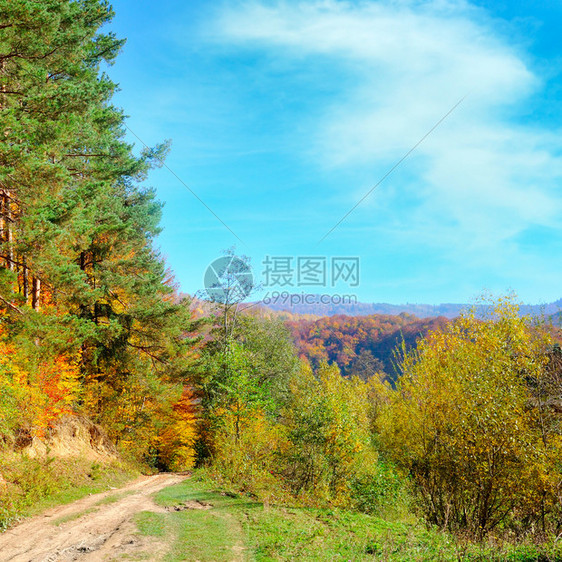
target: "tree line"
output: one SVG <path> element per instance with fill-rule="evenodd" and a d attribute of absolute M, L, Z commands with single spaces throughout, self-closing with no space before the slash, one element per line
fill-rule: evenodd
<path fill-rule="evenodd" d="M 337 363 L 344 375 L 370 376 L 368 373 L 384 371 L 390 380 L 394 380 L 398 374 L 395 352 L 398 345 L 405 344 L 408 349 L 414 347 L 417 340 L 431 331 L 442 327 L 449 321 L 443 317 L 421 319 L 410 314 L 403 313 L 399 315 L 374 314 L 363 316 L 338 315 L 314 319 L 296 319 L 290 318 L 287 324 L 291 330 L 301 356 L 317 367 L 321 362 Z"/>
<path fill-rule="evenodd" d="M 550 325 L 519 315 L 519 307 L 508 297 L 488 306 L 487 318 L 470 311 L 453 321 L 434 327 L 410 349 L 404 341 L 396 352 L 399 374 L 391 381 L 383 370 L 372 370 L 367 376 L 343 375 L 336 362 L 320 361 L 317 367 L 299 357 L 287 328 L 277 319 L 243 318 L 227 347 L 205 348 L 206 362 L 225 367 L 208 370 L 205 403 L 207 460 L 217 477 L 242 490 L 278 502 L 351 508 L 379 515 L 415 512 L 430 524 L 477 539 L 499 532 L 500 537 L 546 539 L 558 536 L 562 529 L 562 356 L 559 331 Z M 273 339 L 277 354 L 270 352 Z"/>

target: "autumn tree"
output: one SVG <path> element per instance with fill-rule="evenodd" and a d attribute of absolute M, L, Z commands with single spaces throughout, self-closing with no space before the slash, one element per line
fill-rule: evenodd
<path fill-rule="evenodd" d="M 125 138 L 124 114 L 110 102 L 117 87 L 101 69 L 112 64 L 124 41 L 101 29 L 114 15 L 106 0 L 0 0 L 0 307 L 8 337 L 18 351 L 14 359 L 40 373 L 40 366 L 68 357 L 78 358 L 78 384 L 72 406 L 106 425 L 115 441 L 156 446 L 159 430 L 155 422 L 183 389 L 194 359 L 192 336 L 195 331 L 187 301 L 181 303 L 161 256 L 155 247 L 162 207 L 153 190 L 142 185 L 151 167 L 160 165 L 168 147 L 167 142 L 136 154 Z"/>
<path fill-rule="evenodd" d="M 197 410 L 195 397 L 190 388 L 186 387 L 178 401 L 172 405 L 172 412 L 168 417 L 167 422 L 159 435 L 159 460 L 161 465 L 168 469 L 175 470 L 186 470 L 192 468 L 196 459 L 195 445 L 197 437 Z"/>
<path fill-rule="evenodd" d="M 285 425 L 290 445 L 283 457 L 283 472 L 294 493 L 315 501 L 330 501 L 343 506 L 351 501 L 353 481 L 363 475 L 375 472 L 377 456 L 369 429 L 368 402 L 366 398 L 367 386 L 358 379 L 344 379 L 336 366 L 323 363 L 315 375 L 307 364 L 303 364 L 298 375 L 293 378 L 290 385 L 290 395 L 282 420 Z"/>
<path fill-rule="evenodd" d="M 244 429 L 244 421 L 252 417 L 258 410 L 271 419 L 276 417 L 286 398 L 288 390 L 288 382 L 299 366 L 295 348 L 289 333 L 283 323 L 277 319 L 268 319 L 242 313 L 233 328 L 226 349 L 222 340 L 223 326 L 219 324 L 211 333 L 211 338 L 203 353 L 203 362 L 204 366 L 199 382 L 199 388 L 208 428 L 209 444 L 212 448 L 211 436 L 223 423 L 226 417 L 233 417 L 235 441 L 239 440 Z"/>
<path fill-rule="evenodd" d="M 501 300 L 486 320 L 468 313 L 442 331 L 433 332 L 420 342 L 417 349 L 407 354 L 402 367 L 402 374 L 379 418 L 380 441 L 393 458 L 412 477 L 429 522 L 454 529 L 467 529 L 479 537 L 499 526 L 511 525 L 516 529 L 538 523 L 544 527 L 546 517 L 554 524 L 559 518 L 558 497 L 561 481 L 558 463 L 561 442 L 559 430 L 537 392 L 547 377 L 549 333 L 519 316 L 517 307 L 508 300 Z"/>

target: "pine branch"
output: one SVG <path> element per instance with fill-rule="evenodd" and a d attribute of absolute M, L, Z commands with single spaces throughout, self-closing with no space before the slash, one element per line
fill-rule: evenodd
<path fill-rule="evenodd" d="M 23 315 L 23 312 L 17 307 L 7 300 L 1 296 L 0 297 L 0 301 L 2 302 L 6 305 L 12 310 L 22 315 Z"/>

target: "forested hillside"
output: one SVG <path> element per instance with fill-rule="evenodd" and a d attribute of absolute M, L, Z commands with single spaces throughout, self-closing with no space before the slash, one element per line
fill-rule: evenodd
<path fill-rule="evenodd" d="M 356 375 L 362 378 L 367 378 L 378 372 L 384 372 L 389 379 L 395 379 L 397 375 L 397 366 L 400 362 L 400 355 L 395 353 L 403 347 L 407 350 L 412 349 L 420 338 L 426 336 L 428 332 L 443 328 L 449 322 L 445 317 L 422 319 L 407 314 L 396 316 L 380 315 L 358 316 L 348 316 L 340 315 L 314 320 L 293 320 L 286 322 L 293 333 L 300 354 L 316 367 L 323 362 L 336 362 L 345 375 Z"/>

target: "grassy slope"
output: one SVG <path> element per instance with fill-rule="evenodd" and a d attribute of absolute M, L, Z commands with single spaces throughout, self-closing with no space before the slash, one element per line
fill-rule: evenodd
<path fill-rule="evenodd" d="M 165 560 L 169 562 L 194 560 L 215 562 L 235 560 L 344 560 L 349 561 L 372 560 L 410 561 L 417 560 L 506 560 L 519 561 L 562 560 L 552 548 L 542 550 L 534 546 L 461 545 L 449 535 L 435 530 L 427 530 L 423 525 L 386 521 L 380 518 L 349 511 L 271 507 L 243 496 L 229 497 L 204 478 L 194 477 L 178 485 L 167 488 L 156 495 L 156 502 L 166 507 L 179 506 L 185 501 L 198 500 L 212 504 L 212 509 L 191 509 L 163 514 L 143 513 L 136 519 L 141 534 L 164 538 L 170 549 Z"/>
<path fill-rule="evenodd" d="M 110 487 L 118 487 L 137 476 L 138 472 L 124 464 L 116 462 L 105 464 L 79 459 L 32 459 L 13 453 L 0 454 L 0 472 L 8 483 L 7 487 L 0 491 L 0 532 L 24 518 L 41 512 L 53 506 L 70 503 L 89 494 L 105 491 Z"/>

